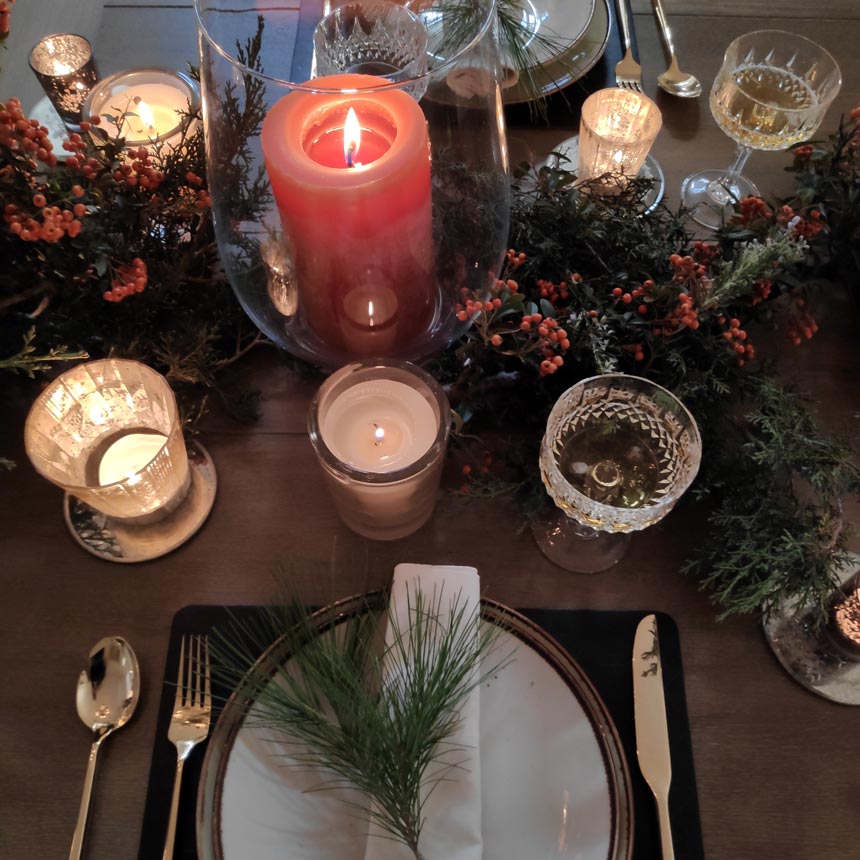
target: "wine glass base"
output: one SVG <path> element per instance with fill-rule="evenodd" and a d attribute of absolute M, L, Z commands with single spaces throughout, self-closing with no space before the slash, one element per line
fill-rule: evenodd
<path fill-rule="evenodd" d="M 191 482 L 187 496 L 177 508 L 163 519 L 148 525 L 131 525 L 102 513 L 71 494 L 66 494 L 64 500 L 64 514 L 67 525 L 75 541 L 89 552 L 101 559 L 118 563 L 135 563 L 154 559 L 169 553 L 189 540 L 202 526 L 213 507 L 217 488 L 217 477 L 213 460 L 206 449 L 196 440 L 186 442 Z"/>
<path fill-rule="evenodd" d="M 729 188 L 727 174 L 724 170 L 706 169 L 694 173 L 686 177 L 681 187 L 681 201 L 695 222 L 711 230 L 718 230 L 734 212 L 733 204 L 748 196 L 761 196 L 757 186 L 741 175 Z"/>
<path fill-rule="evenodd" d="M 631 538 L 630 533 L 611 533 L 598 531 L 582 525 L 559 510 L 555 510 L 551 515 L 531 522 L 531 531 L 540 550 L 550 561 L 565 570 L 578 573 L 596 573 L 606 570 L 616 564 L 626 552 Z"/>
<path fill-rule="evenodd" d="M 796 601 L 781 604 L 769 617 L 763 619 L 763 630 L 768 643 L 782 666 L 793 679 L 810 691 L 828 700 L 849 705 L 860 705 L 860 648 L 849 642 L 850 648 L 841 647 L 826 623 L 819 627 L 814 626 L 811 607 L 798 605 Z M 860 556 L 853 556 L 852 561 L 843 568 L 839 579 L 842 586 L 856 576 L 860 562 Z"/>

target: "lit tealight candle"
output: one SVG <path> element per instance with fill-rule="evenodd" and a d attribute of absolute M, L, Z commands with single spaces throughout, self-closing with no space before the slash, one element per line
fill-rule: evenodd
<path fill-rule="evenodd" d="M 435 504 L 447 440 L 450 411 L 444 393 L 432 377 L 406 362 L 359 362 L 334 373 L 321 388 L 313 402 L 309 419 L 310 434 L 338 512 L 349 527 L 360 534 L 375 539 L 397 539 L 412 533 L 430 518 Z"/>
<path fill-rule="evenodd" d="M 577 174 L 579 179 L 595 179 L 607 174 L 629 178 L 635 177 L 639 172 L 662 125 L 661 112 L 654 102 L 640 93 L 618 88 L 599 90 L 590 96 L 582 105 Z"/>
<path fill-rule="evenodd" d="M 93 89 L 84 108 L 85 117 L 100 116 L 102 129 L 112 136 L 124 136 L 127 146 L 139 146 L 157 142 L 175 145 L 180 142 L 185 113 L 196 108 L 199 103 L 199 94 L 196 82 L 182 73 L 156 69 L 144 69 L 121 72 L 103 80 Z"/>
<path fill-rule="evenodd" d="M 98 483 L 104 486 L 126 480 L 133 484 L 138 473 L 146 467 L 160 452 L 167 440 L 167 436 L 156 432 L 150 433 L 131 433 L 122 436 L 109 446 L 103 455 L 98 465 Z"/>

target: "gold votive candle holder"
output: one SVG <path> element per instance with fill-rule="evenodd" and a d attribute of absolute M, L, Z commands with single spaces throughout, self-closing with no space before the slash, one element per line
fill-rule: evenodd
<path fill-rule="evenodd" d="M 622 183 L 637 176 L 662 126 L 661 112 L 653 101 L 640 93 L 620 88 L 610 88 L 595 92 L 584 101 L 581 113 L 577 176 L 582 180 L 593 180 L 609 174 L 621 178 Z"/>
<path fill-rule="evenodd" d="M 50 101 L 65 124 L 77 130 L 81 121 L 84 102 L 98 79 L 98 75 L 90 43 L 85 37 L 75 34 L 52 34 L 41 39 L 30 52 L 29 64 Z"/>
<path fill-rule="evenodd" d="M 430 375 L 410 363 L 396 360 L 367 360 L 342 367 L 321 386 L 310 407 L 309 433 L 334 505 L 345 524 L 359 535 L 376 540 L 393 540 L 405 537 L 423 526 L 433 514 L 440 482 L 451 421 L 450 407 L 443 389 Z"/>
<path fill-rule="evenodd" d="M 214 498 L 214 470 L 208 461 L 205 484 L 211 484 L 211 490 L 192 492 L 195 483 L 175 396 L 166 379 L 154 370 L 138 362 L 111 358 L 78 365 L 60 375 L 43 391 L 32 406 L 25 423 L 25 445 L 28 456 L 38 473 L 66 491 L 66 519 L 78 541 L 99 556 L 119 561 L 137 561 L 156 557 L 184 542 L 204 521 Z M 201 461 L 201 447 L 192 451 L 192 460 Z"/>

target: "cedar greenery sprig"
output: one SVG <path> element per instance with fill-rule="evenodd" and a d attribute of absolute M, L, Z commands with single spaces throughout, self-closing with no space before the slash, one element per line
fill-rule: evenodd
<path fill-rule="evenodd" d="M 475 751 L 459 749 L 449 740 L 460 724 L 459 710 L 469 693 L 507 662 L 507 657 L 481 664 L 495 647 L 500 627 L 481 624 L 479 611 L 470 612 L 459 594 L 450 596 L 440 591 L 427 596 L 419 588 L 408 591 L 407 608 L 408 627 L 403 630 L 393 609 L 386 604 L 364 607 L 322 630 L 300 605 L 269 608 L 250 621 L 237 621 L 213 635 L 213 674 L 227 688 L 238 687 L 240 699 L 255 703 L 245 718 L 249 725 L 275 733 L 289 743 L 291 763 L 321 773 L 317 790 L 357 789 L 368 800 L 369 808 L 342 797 L 360 816 L 367 818 L 388 837 L 406 844 L 417 859 L 422 857 L 419 846 L 426 800 L 438 782 L 455 778 Z M 389 627 L 388 647 L 382 647 L 384 621 Z M 256 656 L 275 642 L 260 662 Z"/>

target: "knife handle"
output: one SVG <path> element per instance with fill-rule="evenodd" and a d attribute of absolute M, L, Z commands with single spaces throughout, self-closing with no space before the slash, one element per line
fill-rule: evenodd
<path fill-rule="evenodd" d="M 675 860 L 669 811 L 668 792 L 661 796 L 655 795 L 657 804 L 661 845 L 662 860 Z"/>

